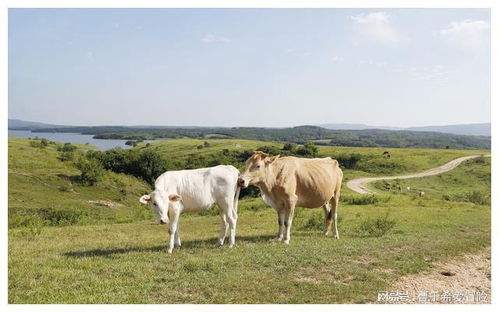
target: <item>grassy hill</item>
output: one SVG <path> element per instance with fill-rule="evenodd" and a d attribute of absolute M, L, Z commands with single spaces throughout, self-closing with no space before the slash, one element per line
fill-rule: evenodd
<path fill-rule="evenodd" d="M 49 225 L 90 224 L 109 222 L 128 222 L 149 217 L 148 211 L 138 203 L 137 199 L 139 195 L 148 191 L 149 187 L 146 183 L 129 175 L 106 172 L 102 180 L 95 186 L 82 186 L 77 181 L 80 172 L 69 162 L 59 161 L 55 143 L 44 148 L 30 147 L 28 139 L 20 138 L 9 138 L 9 171 L 8 175 L 9 183 L 9 227 L 21 227 L 25 226 L 38 228 L 44 224 Z M 79 148 L 89 148 L 84 145 Z"/>
<path fill-rule="evenodd" d="M 318 146 L 318 157 L 331 157 L 341 161 L 355 156 L 359 159 L 349 167 L 341 166 L 345 173 L 344 180 L 355 177 L 397 173 L 410 173 L 422 171 L 447 162 L 458 157 L 477 154 L 489 154 L 489 150 L 456 150 L 422 149 L 386 148 L 372 147 L 360 147 Z M 186 167 L 185 162 L 191 157 L 217 157 L 222 150 L 235 151 L 249 151 L 264 148 L 274 149 L 273 155 L 282 153 L 283 143 L 250 140 L 228 139 L 214 139 L 210 140 L 190 139 L 172 139 L 163 140 L 153 144 L 139 143 L 137 149 L 151 149 L 159 152 L 167 158 L 176 161 L 180 167 Z M 244 160 L 232 164 L 242 170 L 244 166 Z M 204 142 L 208 142 L 210 146 L 204 147 Z M 386 157 L 385 152 L 389 152 L 390 158 Z"/>
<path fill-rule="evenodd" d="M 373 185 L 380 191 L 387 192 L 392 194 L 397 193 L 413 196 L 421 191 L 425 192 L 425 197 L 433 199 L 442 199 L 456 201 L 464 201 L 482 204 L 490 205 L 491 191 L 491 181 L 490 177 L 491 157 L 480 157 L 482 158 L 472 159 L 467 161 L 463 164 L 450 172 L 443 174 L 416 179 L 412 179 L 393 181 L 379 181 Z M 398 192 L 398 186 L 401 186 L 402 192 Z M 407 187 L 410 187 L 411 191 L 407 192 Z"/>
<path fill-rule="evenodd" d="M 235 248 L 214 248 L 220 227 L 216 208 L 211 212 L 199 214 L 183 214 L 180 221 L 183 246 L 172 255 L 166 254 L 167 227 L 156 225 L 149 211 L 136 200 L 140 195 L 151 190 L 150 186 L 141 180 L 127 175 L 108 172 L 94 186 L 83 186 L 78 181 L 79 171 L 68 162 L 61 161 L 55 143 L 44 148 L 32 147 L 27 139 L 9 138 L 9 303 L 359 303 L 376 301 L 378 291 L 390 289 L 390 285 L 402 276 L 431 269 L 432 263 L 490 246 L 490 202 L 474 202 L 466 198 L 453 197 L 443 201 L 439 192 L 470 193 L 481 183 L 480 190 L 485 190 L 490 183 L 490 162 L 486 158 L 467 163 L 455 170 L 441 175 L 410 182 L 413 189 L 426 189 L 429 197 L 424 199 L 388 191 L 374 196 L 357 195 L 343 187 L 339 212 L 340 240 L 321 236 L 323 213 L 321 209 L 311 210 L 297 209 L 290 246 L 270 242 L 276 231 L 276 213 L 258 198 L 245 198 L 240 201 L 238 229 Z M 334 147 L 320 146 L 317 154 L 345 159 L 358 159 L 351 169 L 345 168 L 345 179 L 390 172 L 407 173 L 435 167 L 460 156 L 489 152 L 482 151 Z M 148 146 L 142 142 L 135 150 L 155 149 L 176 165 L 182 165 L 197 153 L 207 158 L 215 157 L 224 150 L 241 151 L 267 146 L 282 149 L 283 143 L 241 140 L 210 140 L 208 146 L 203 146 L 204 140 L 165 140 Z M 387 150 L 391 158 L 382 155 Z"/>

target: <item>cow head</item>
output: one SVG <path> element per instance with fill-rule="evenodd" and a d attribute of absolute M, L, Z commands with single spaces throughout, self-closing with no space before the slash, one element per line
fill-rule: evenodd
<path fill-rule="evenodd" d="M 239 176 L 238 181 L 238 185 L 243 188 L 253 185 L 261 183 L 265 181 L 267 174 L 268 168 L 274 161 L 280 157 L 280 155 L 270 157 L 268 154 L 261 151 L 253 151 L 253 155 L 247 159 L 245 171 Z"/>
<path fill-rule="evenodd" d="M 181 199 L 181 196 L 176 194 L 166 194 L 162 192 L 156 190 L 149 195 L 144 195 L 139 199 L 140 203 L 148 205 L 155 215 L 156 219 L 159 224 L 167 224 L 169 221 L 168 213 L 170 206 L 178 204 Z"/>

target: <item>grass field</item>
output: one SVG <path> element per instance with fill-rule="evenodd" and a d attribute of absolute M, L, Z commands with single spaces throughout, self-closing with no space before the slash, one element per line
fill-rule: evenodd
<path fill-rule="evenodd" d="M 471 253 L 490 245 L 490 160 L 485 158 L 468 162 L 453 171 L 435 177 L 399 182 L 403 186 L 410 183 L 412 189 L 426 190 L 428 197 L 422 200 L 412 194 L 384 191 L 374 197 L 356 195 L 344 188 L 339 210 L 339 240 L 321 235 L 323 213 L 321 209 L 309 210 L 298 209 L 293 227 L 291 246 L 270 242 L 277 229 L 276 214 L 259 199 L 248 198 L 240 201 L 240 215 L 235 248 L 214 248 L 220 227 L 219 217 L 215 213 L 183 214 L 180 221 L 183 246 L 171 255 L 166 254 L 167 227 L 154 224 L 152 215 L 137 203 L 137 197 L 150 189 L 146 184 L 133 177 L 108 173 L 104 180 L 91 187 L 79 185 L 70 178 L 79 172 L 66 162 L 57 161 L 57 153 L 53 145 L 43 149 L 29 147 L 28 140 L 9 138 L 9 303 L 362 303 L 375 301 L 378 291 L 386 290 L 402 276 L 431 269 L 432 263 L 465 253 Z M 429 150 L 423 149 L 388 149 L 391 155 L 389 161 L 381 156 L 386 149 L 319 147 L 320 156 L 334 156 L 343 153 L 357 153 L 369 155 L 373 170 L 345 170 L 345 178 L 375 175 L 379 171 L 395 169 L 397 173 L 416 172 L 440 165 L 459 156 L 484 153 L 489 151 Z M 270 143 L 238 140 L 210 140 L 210 147 L 196 150 L 203 141 L 191 140 L 169 140 L 148 146 L 180 158 L 196 152 L 209 153 L 222 149 L 252 149 Z M 17 215 L 33 214 L 36 209 L 83 213 L 74 223 L 57 223 L 53 226 L 14 222 Z M 468 194 L 480 190 L 483 201 L 475 201 L 457 194 Z M 115 208 L 88 202 L 98 200 L 119 203 Z M 380 235 L 368 229 L 383 230 L 382 225 L 388 225 Z M 388 161 L 394 164 L 387 166 L 375 166 Z M 442 199 L 444 193 L 451 194 L 450 200 Z"/>
<path fill-rule="evenodd" d="M 491 157 L 480 157 L 480 158 L 468 160 L 463 164 L 455 169 L 447 173 L 423 178 L 391 181 L 380 181 L 373 184 L 378 191 L 384 191 L 393 194 L 400 194 L 414 196 L 421 191 L 425 192 L 425 197 L 429 199 L 445 199 L 453 201 L 464 201 L 473 202 L 479 204 L 490 204 L 491 188 L 490 173 L 491 161 Z M 400 186 L 403 191 L 399 192 L 397 187 Z M 391 190 L 387 190 L 385 186 L 388 186 Z M 406 191 L 408 186 L 411 191 Z"/>

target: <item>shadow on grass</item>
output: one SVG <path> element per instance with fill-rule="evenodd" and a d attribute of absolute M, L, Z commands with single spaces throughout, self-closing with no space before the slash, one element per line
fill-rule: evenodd
<path fill-rule="evenodd" d="M 119 254 L 125 254 L 135 252 L 166 252 L 167 248 L 167 243 L 158 246 L 148 247 L 135 247 L 113 248 L 103 249 L 105 248 L 94 249 L 79 251 L 72 251 L 62 254 L 67 257 L 79 258 L 90 257 L 112 257 Z M 210 238 L 210 239 L 186 241 L 182 243 L 182 249 L 203 249 L 210 248 L 215 249 L 215 245 L 219 239 L 216 238 Z M 274 237 L 273 235 L 262 235 L 260 236 L 240 236 L 236 237 L 236 248 L 238 243 L 246 242 L 250 243 L 263 242 L 268 241 Z M 226 249 L 227 242 L 227 238 L 224 246 Z"/>

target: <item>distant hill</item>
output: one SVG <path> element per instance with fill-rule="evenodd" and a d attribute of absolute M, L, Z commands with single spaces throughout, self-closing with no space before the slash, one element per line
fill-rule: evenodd
<path fill-rule="evenodd" d="M 98 127 L 77 127 L 34 129 L 33 132 L 72 132 L 93 135 L 95 139 L 149 140 L 171 138 L 191 138 L 196 139 L 225 138 L 267 141 L 293 142 L 299 144 L 303 144 L 308 141 L 313 141 L 319 145 L 374 147 L 437 148 L 464 149 L 490 149 L 490 136 L 480 136 L 458 135 L 445 133 L 416 131 L 372 129 L 362 130 L 333 130 L 315 126 L 302 126 L 287 128 L 236 127 L 232 128 L 193 128 L 189 129 L 183 128 L 154 129 L 111 126 L 100 126 Z"/>
<path fill-rule="evenodd" d="M 437 126 L 415 127 L 407 128 L 407 130 L 416 131 L 428 131 L 435 132 L 448 133 L 462 135 L 472 135 L 491 136 L 491 123 L 481 123 L 479 124 L 463 124 L 455 125 Z"/>
<path fill-rule="evenodd" d="M 362 124 L 339 123 L 338 123 L 329 123 L 325 124 L 320 124 L 316 126 L 322 127 L 327 129 L 338 130 L 365 130 L 372 129 L 391 130 L 403 130 L 403 128 L 396 127 L 382 126 L 373 126 Z"/>
<path fill-rule="evenodd" d="M 8 119 L 8 129 L 11 130 L 29 130 L 36 129 L 53 128 L 57 128 L 66 127 L 68 126 L 57 125 L 38 122 L 21 120 L 17 119 Z"/>
<path fill-rule="evenodd" d="M 347 129 L 329 129 L 322 127 L 308 125 L 286 128 L 238 127 L 163 127 L 153 126 L 149 128 L 145 126 L 93 126 L 89 127 L 81 126 L 74 127 L 62 126 L 47 127 L 44 123 L 16 123 L 25 127 L 13 128 L 9 119 L 9 129 L 22 129 L 34 132 L 69 132 L 93 135 L 95 139 L 151 140 L 169 138 L 192 138 L 196 139 L 227 138 L 269 141 L 292 142 L 302 144 L 308 141 L 313 141 L 317 144 L 339 146 L 378 147 L 448 148 L 455 149 L 489 149 L 491 140 L 489 123 L 487 135 L 475 135 L 479 132 L 475 125 L 458 125 L 437 127 L 439 131 L 429 131 L 427 127 L 420 127 L 416 130 L 404 129 L 400 130 L 375 128 L 359 130 Z M 444 131 L 463 131 L 467 129 L 467 135 L 448 133 Z"/>
<path fill-rule="evenodd" d="M 442 126 L 424 126 L 416 127 L 402 128 L 383 126 L 373 126 L 362 124 L 347 124 L 339 123 L 337 124 L 323 124 L 317 125 L 326 129 L 337 130 L 367 130 L 371 129 L 392 130 L 403 130 L 414 131 L 435 132 L 462 135 L 491 136 L 491 123 L 469 124 L 446 125 Z"/>

